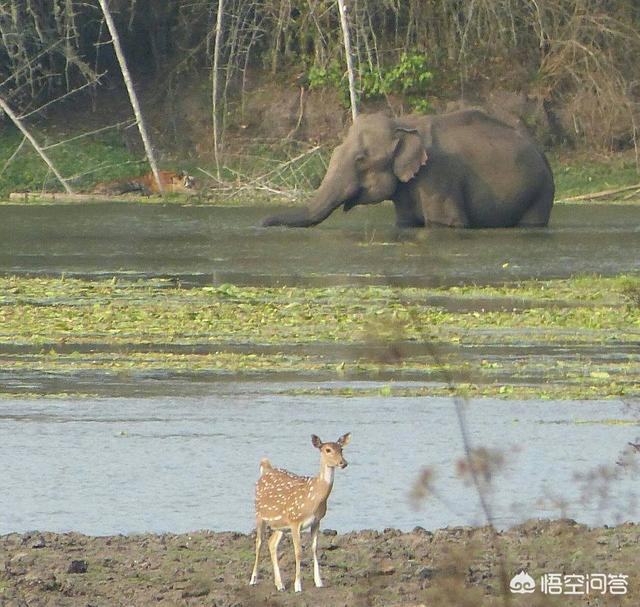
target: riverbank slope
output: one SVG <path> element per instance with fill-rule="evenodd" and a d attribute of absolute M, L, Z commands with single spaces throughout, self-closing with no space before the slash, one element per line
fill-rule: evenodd
<path fill-rule="evenodd" d="M 5 566 L 0 574 L 0 604 L 6 607 L 75 606 L 212 606 L 221 607 L 261 605 L 277 606 L 310 605 L 377 605 L 404 607 L 423 605 L 488 606 L 504 604 L 500 579 L 510 579 L 523 568 L 536 580 L 536 593 L 521 595 L 511 594 L 511 605 L 584 605 L 587 598 L 584 584 L 576 595 L 567 594 L 568 587 L 563 577 L 563 595 L 551 596 L 540 591 L 540 579 L 544 574 L 583 575 L 626 575 L 626 594 L 613 594 L 614 585 L 608 576 L 606 593 L 590 590 L 588 605 L 637 605 L 640 598 L 640 527 L 633 523 L 591 529 L 566 519 L 555 521 L 530 521 L 494 536 L 489 528 L 457 527 L 430 532 L 418 527 L 408 534 L 393 530 L 339 534 L 325 529 L 320 540 L 321 564 L 325 587 L 317 590 L 312 583 L 308 535 L 303 535 L 303 595 L 292 593 L 293 551 L 288 536 L 280 545 L 280 563 L 287 592 L 279 593 L 275 589 L 267 550 L 263 553 L 259 586 L 247 586 L 253 562 L 254 536 L 234 532 L 218 533 L 203 531 L 179 535 L 174 534 L 91 537 L 75 533 L 61 534 L 35 532 L 0 536 L 0 557 Z"/>

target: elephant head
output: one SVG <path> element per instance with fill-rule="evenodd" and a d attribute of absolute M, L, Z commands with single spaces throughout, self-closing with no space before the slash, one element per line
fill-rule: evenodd
<path fill-rule="evenodd" d="M 333 152 L 325 177 L 308 206 L 302 210 L 269 217 L 262 222 L 264 226 L 284 225 L 294 227 L 308 227 L 320 223 L 342 204 L 345 212 L 357 205 L 375 203 L 392 198 L 400 182 L 408 182 L 413 178 L 427 159 L 423 137 L 417 128 L 382 114 L 372 114 L 358 117 L 350 128 L 346 138 Z"/>

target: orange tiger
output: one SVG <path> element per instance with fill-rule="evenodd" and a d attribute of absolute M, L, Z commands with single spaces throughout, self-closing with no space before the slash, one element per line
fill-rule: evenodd
<path fill-rule="evenodd" d="M 159 194 L 158 187 L 154 176 L 152 172 L 141 177 L 97 183 L 92 193 L 101 194 L 116 195 L 128 193 L 138 193 L 145 196 L 153 194 Z M 188 193 L 196 187 L 195 178 L 183 171 L 179 172 L 169 171 L 159 171 L 159 175 L 162 186 L 165 193 Z"/>

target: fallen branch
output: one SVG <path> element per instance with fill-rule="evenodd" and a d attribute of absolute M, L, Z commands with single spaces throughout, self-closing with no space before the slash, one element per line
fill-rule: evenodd
<path fill-rule="evenodd" d="M 107 169 L 115 167 L 119 167 L 131 164 L 138 165 L 147 163 L 146 158 L 141 160 L 131 160 L 115 163 L 111 163 L 109 164 L 105 163 L 99 164 L 88 170 L 72 175 L 67 179 L 70 181 L 75 181 L 87 175 L 93 174 Z"/>
<path fill-rule="evenodd" d="M 231 199 L 241 193 L 250 190 L 264 191 L 292 199 L 296 199 L 293 193 L 283 190 L 274 189 L 266 185 L 252 182 L 239 185 L 230 184 L 226 184 L 222 181 L 218 181 L 214 175 L 204 169 L 197 167 L 197 169 L 218 183 L 214 188 L 216 193 L 229 192 L 225 200 Z M 227 169 L 235 175 L 237 179 L 249 178 L 242 174 L 227 167 Z"/>
<path fill-rule="evenodd" d="M 640 190 L 640 183 L 635 184 L 614 189 L 580 195 L 561 199 L 557 202 L 573 202 L 577 201 L 604 198 L 632 190 Z"/>
<path fill-rule="evenodd" d="M 73 141 L 105 131 L 113 128 L 117 128 L 123 125 L 132 126 L 136 124 L 135 119 L 130 119 L 128 120 L 119 122 L 114 124 L 99 128 L 95 130 L 89 132 L 85 132 L 79 135 L 43 147 L 45 150 L 69 143 Z"/>
<path fill-rule="evenodd" d="M 269 177 L 282 171 L 296 162 L 312 154 L 323 147 L 318 145 L 282 163 L 280 163 L 275 167 L 264 174 L 256 177 L 246 184 L 250 186 L 255 183 L 263 183 Z"/>
<path fill-rule="evenodd" d="M 164 191 L 154 153 L 137 96 L 135 90 L 131 76 L 127 66 L 126 61 L 117 30 L 107 4 L 107 0 L 98 0 L 111 36 L 113 47 L 120 66 L 123 77 L 128 93 L 131 105 L 135 115 L 138 128 L 142 139 L 146 154 L 158 187 L 159 194 L 164 195 Z"/>
<path fill-rule="evenodd" d="M 43 50 L 31 59 L 26 60 L 24 64 L 18 69 L 10 73 L 8 77 L 0 83 L 0 88 L 6 84 L 19 75 L 31 68 L 36 61 L 42 57 L 50 53 L 53 49 L 55 47 L 62 43 L 63 39 L 61 38 Z"/>
<path fill-rule="evenodd" d="M 216 191 L 229 191 L 228 199 L 240 193 L 253 190 L 264 191 L 291 199 L 293 200 L 297 198 L 299 193 L 297 189 L 291 190 L 279 188 L 274 186 L 270 178 L 282 176 L 287 169 L 292 170 L 295 164 L 302 161 L 300 166 L 304 166 L 322 146 L 317 145 L 291 158 L 285 162 L 279 163 L 273 168 L 261 175 L 255 177 L 251 177 L 229 167 L 224 167 L 236 176 L 236 184 L 230 186 L 211 173 L 200 167 L 196 168 L 217 183 L 215 187 Z M 258 155 L 256 158 L 262 160 L 266 160 Z"/>
<path fill-rule="evenodd" d="M 133 196 L 129 194 L 121 195 L 92 194 L 80 193 L 43 192 L 13 192 L 9 194 L 9 200 L 16 202 L 66 203 L 102 202 L 116 200 L 123 200 L 127 201 L 140 199 L 140 196 Z"/>
<path fill-rule="evenodd" d="M 259 182 L 250 187 L 247 185 L 241 185 L 235 188 L 227 198 L 232 198 L 236 195 L 244 191 L 251 190 L 256 190 L 269 192 L 269 193 L 281 196 L 286 197 L 292 200 L 296 198 L 295 194 L 290 191 L 277 189 L 263 183 L 259 183 Z M 246 184 L 251 181 L 249 177 L 233 169 L 226 167 L 228 171 L 234 174 L 240 183 Z"/>
<path fill-rule="evenodd" d="M 0 107 L 7 115 L 29 141 L 36 151 L 54 174 L 58 180 L 63 186 L 68 194 L 73 194 L 73 191 L 67 182 L 57 170 L 45 152 L 26 128 L 18 117 L 6 103 L 3 98 L 0 97 Z"/>
<path fill-rule="evenodd" d="M 201 171 L 201 172 L 220 184 L 224 183 L 217 177 L 211 174 L 211 173 L 200 167 L 197 167 L 197 170 Z"/>
<path fill-rule="evenodd" d="M 99 82 L 100 80 L 107 72 L 103 72 L 103 73 L 96 76 L 93 80 L 89 81 L 78 87 L 58 97 L 47 102 L 35 109 L 19 117 L 22 119 L 26 119 L 32 115 L 40 112 L 52 104 L 57 103 L 74 94 L 82 90 Z"/>

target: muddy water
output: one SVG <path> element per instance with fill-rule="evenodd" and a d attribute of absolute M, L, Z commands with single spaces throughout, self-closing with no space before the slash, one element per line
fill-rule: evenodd
<path fill-rule="evenodd" d="M 614 274 L 640 269 L 640 206 L 587 205 L 557 205 L 548 230 L 495 230 L 459 231 L 438 229 L 397 231 L 393 226 L 393 211 L 390 205 L 354 209 L 349 213 L 337 212 L 321 226 L 307 230 L 258 227 L 261 219 L 273 210 L 258 208 L 230 208 L 112 203 L 77 206 L 31 206 L 9 205 L 0 207 L 0 272 L 96 275 L 130 274 L 175 276 L 183 282 L 253 284 L 311 284 L 376 283 L 418 285 L 448 284 L 471 281 L 481 283 L 536 277 L 564 277 L 578 273 Z"/>
<path fill-rule="evenodd" d="M 267 390 L 252 384 L 229 383 L 196 396 L 68 401 L 0 400 L 0 459 L 3 469 L 3 486 L 0 496 L 0 533 L 38 529 L 58 531 L 74 530 L 94 534 L 146 531 L 186 531 L 200 528 L 248 530 L 252 527 L 252 489 L 261 456 L 300 473 L 316 472 L 318 457 L 309 440 L 311 432 L 333 440 L 338 432 L 352 431 L 354 439 L 345 452 L 350 467 L 338 471 L 325 526 L 345 530 L 394 526 L 407 530 L 418 524 L 429 528 L 483 522 L 476 496 L 455 474 L 455 464 L 463 452 L 452 404 L 448 399 L 299 397 L 276 395 L 274 386 Z M 505 460 L 493 483 L 489 499 L 500 527 L 531 517 L 569 516 L 593 525 L 637 518 L 637 481 L 630 469 L 614 464 L 625 444 L 640 437 L 639 412 L 621 402 L 506 402 L 485 400 L 468 404 L 467 417 L 473 444 L 501 450 Z M 422 466 L 434 467 L 436 495 L 418 510 L 413 508 L 408 494 Z M 603 465 L 616 474 L 605 482 L 598 473 L 590 482 L 576 480 L 576 475 L 589 475 Z"/>

